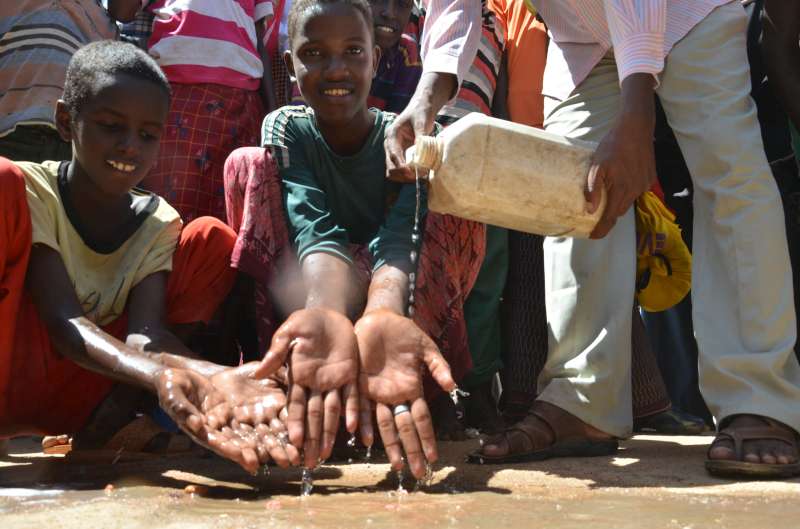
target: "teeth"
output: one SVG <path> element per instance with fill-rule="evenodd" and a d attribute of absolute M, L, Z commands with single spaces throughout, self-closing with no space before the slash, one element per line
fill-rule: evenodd
<path fill-rule="evenodd" d="M 322 92 L 326 95 L 339 97 L 348 95 L 352 92 L 351 91 L 347 89 L 327 89 Z"/>
<path fill-rule="evenodd" d="M 379 25 L 375 28 L 379 31 L 387 33 L 394 33 L 395 31 L 394 29 L 388 26 L 380 25 Z"/>
<path fill-rule="evenodd" d="M 117 170 L 123 172 L 129 173 L 135 170 L 137 166 L 111 160 L 107 160 L 107 163 Z"/>

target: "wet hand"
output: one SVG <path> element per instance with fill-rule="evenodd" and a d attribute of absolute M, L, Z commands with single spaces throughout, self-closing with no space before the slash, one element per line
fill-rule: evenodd
<path fill-rule="evenodd" d="M 298 310 L 291 315 L 275 334 L 256 376 L 264 376 L 287 364 L 289 385 L 287 413 L 287 424 L 289 439 L 292 444 L 303 449 L 303 464 L 309 468 L 314 468 L 320 460 L 327 459 L 332 452 L 344 400 L 347 431 L 355 432 L 358 422 L 358 392 L 356 382 L 358 366 L 357 344 L 352 324 L 348 318 L 334 311 L 320 308 Z"/>
<path fill-rule="evenodd" d="M 224 402 L 205 411 L 208 425 L 213 428 L 227 427 L 240 437 L 246 437 L 248 441 L 253 442 L 261 464 L 271 459 L 281 467 L 301 464 L 298 450 L 288 442 L 286 406 L 287 402 L 285 386 L 274 378 L 257 376 L 256 372 L 262 363 L 252 362 L 239 367 L 225 370 L 212 376 L 211 381 L 215 388 L 224 395 Z"/>
<path fill-rule="evenodd" d="M 264 422 L 255 424 L 242 424 L 235 419 L 237 407 L 254 406 L 258 403 L 273 402 L 277 405 L 283 392 L 276 384 L 268 390 L 264 384 L 256 383 L 261 388 L 257 393 L 245 394 L 231 391 L 230 381 L 243 376 L 234 367 L 211 377 L 207 377 L 189 369 L 167 368 L 157 374 L 155 383 L 160 405 L 176 424 L 196 442 L 220 455 L 237 463 L 250 473 L 256 472 L 260 464 L 266 463 L 270 458 L 280 461 L 284 450 L 279 441 L 281 427 L 277 422 L 265 420 L 269 413 L 265 413 Z M 221 385 L 215 386 L 214 379 Z"/>
<path fill-rule="evenodd" d="M 355 325 L 360 361 L 359 388 L 361 395 L 361 433 L 365 444 L 371 444 L 372 431 L 369 401 L 375 403 L 379 431 L 392 467 L 397 471 L 403 467 L 403 452 L 405 452 L 412 474 L 420 480 L 426 474 L 426 462 L 433 463 L 438 459 L 435 435 L 429 410 L 423 394 L 423 373 L 426 365 L 434 379 L 445 391 L 450 392 L 456 387 L 448 365 L 435 344 L 412 320 L 388 310 L 380 309 L 363 316 Z"/>

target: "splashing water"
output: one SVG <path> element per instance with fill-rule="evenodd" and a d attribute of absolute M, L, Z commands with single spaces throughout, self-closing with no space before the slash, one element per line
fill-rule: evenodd
<path fill-rule="evenodd" d="M 403 487 L 404 475 L 404 471 L 401 469 L 396 471 L 396 475 L 398 480 L 398 487 L 396 491 L 396 495 L 405 495 L 409 492 Z"/>
<path fill-rule="evenodd" d="M 460 399 L 464 397 L 469 397 L 470 393 L 463 390 L 458 387 L 456 387 L 448 394 L 455 405 L 458 405 Z"/>
<path fill-rule="evenodd" d="M 365 460 L 366 462 L 370 462 L 371 458 L 371 446 L 368 446 L 366 449 Z"/>
<path fill-rule="evenodd" d="M 301 497 L 306 497 L 310 496 L 313 489 L 313 480 L 312 471 L 305 466 L 302 470 L 301 485 Z"/>
<path fill-rule="evenodd" d="M 431 464 L 426 462 L 426 470 L 425 474 L 422 478 L 417 480 L 415 485 L 414 492 L 420 491 L 420 488 L 430 486 L 433 481 L 433 470 Z"/>
<path fill-rule="evenodd" d="M 350 439 L 346 442 L 347 446 L 351 448 L 355 447 L 356 441 L 356 437 L 355 433 L 352 433 Z"/>

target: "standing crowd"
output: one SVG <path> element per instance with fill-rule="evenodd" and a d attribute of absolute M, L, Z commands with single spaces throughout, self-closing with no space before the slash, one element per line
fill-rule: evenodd
<path fill-rule="evenodd" d="M 784 477 L 800 475 L 800 367 L 795 349 L 800 301 L 800 103 L 800 0 L 24 0 L 0 6 L 0 450 L 12 436 L 41 435 L 45 453 L 182 452 L 204 446 L 254 472 L 267 462 L 311 468 L 349 448 L 347 431 L 367 447 L 381 445 L 395 470 L 407 464 L 418 479 L 437 458 L 437 440 L 460 440 L 479 432 L 486 440 L 469 460 L 501 464 L 550 458 L 610 455 L 635 431 L 690 435 L 717 429 L 704 465 L 717 477 Z M 597 144 L 585 187 L 588 209 L 607 204 L 590 239 L 527 234 L 427 210 L 427 191 L 404 155 L 421 135 L 435 135 L 473 111 Z"/>

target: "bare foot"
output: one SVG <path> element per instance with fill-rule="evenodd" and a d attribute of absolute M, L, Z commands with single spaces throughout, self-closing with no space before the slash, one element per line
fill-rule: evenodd
<path fill-rule="evenodd" d="M 47 454 L 65 454 L 71 450 L 72 439 L 69 435 L 63 434 L 65 435 L 53 436 L 46 436 L 43 438 L 41 443 L 43 452 Z"/>
<path fill-rule="evenodd" d="M 777 464 L 792 464 L 798 462 L 797 444 L 777 439 L 763 438 L 759 438 L 751 440 L 745 440 L 742 444 L 743 457 L 741 461 L 752 463 Z M 763 417 L 755 415 L 739 415 L 732 419 L 723 430 L 731 430 L 757 428 L 764 430 L 775 430 L 776 434 L 796 439 L 797 434 L 792 428 L 773 420 L 768 421 Z M 708 459 L 713 460 L 729 460 L 733 461 L 737 460 L 734 444 L 731 438 L 723 434 L 717 436 L 708 452 Z"/>

